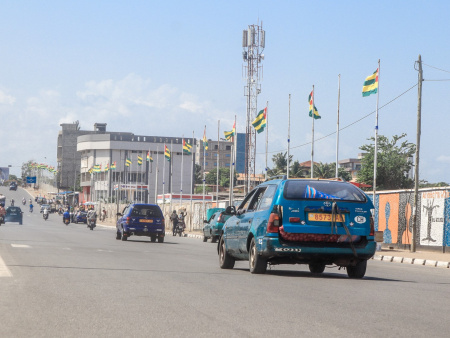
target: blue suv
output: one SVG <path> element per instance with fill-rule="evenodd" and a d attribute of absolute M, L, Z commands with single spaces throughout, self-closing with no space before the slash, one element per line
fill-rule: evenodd
<path fill-rule="evenodd" d="M 116 226 L 116 239 L 124 241 L 133 235 L 138 236 L 145 236 L 150 237 L 151 241 L 155 242 L 157 238 L 159 243 L 164 242 L 165 230 L 165 222 L 164 217 L 160 208 L 158 205 L 148 204 L 129 204 L 122 212 L 117 214 L 119 217 Z"/>
<path fill-rule="evenodd" d="M 249 260 L 250 273 L 266 273 L 267 264 L 308 264 L 311 272 L 317 274 L 322 273 L 326 265 L 335 264 L 341 267 L 345 267 L 350 278 L 361 278 L 365 275 L 367 262 L 375 253 L 374 226 L 372 215 L 374 207 L 371 201 L 364 192 L 350 183 L 334 180 L 304 179 L 288 179 L 284 178 L 264 182 L 249 193 L 237 209 L 232 205 L 225 211 L 234 215 L 224 224 L 218 247 L 219 264 L 222 269 L 233 269 L 236 260 Z"/>

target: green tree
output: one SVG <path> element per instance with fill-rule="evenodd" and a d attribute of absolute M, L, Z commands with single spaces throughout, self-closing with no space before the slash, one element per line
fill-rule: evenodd
<path fill-rule="evenodd" d="M 290 170 L 290 177 L 295 178 L 302 178 L 306 177 L 307 170 L 308 169 L 300 165 L 299 161 L 295 160 L 291 165 Z"/>
<path fill-rule="evenodd" d="M 273 154 L 272 161 L 274 165 L 274 168 L 270 169 L 267 170 L 268 177 L 280 175 L 286 175 L 287 171 L 286 172 L 287 164 L 287 152 L 283 152 L 285 153 L 278 153 L 274 155 Z M 290 156 L 290 163 L 292 163 L 292 159 L 293 157 L 291 154 Z"/>
<path fill-rule="evenodd" d="M 331 178 L 335 177 L 335 165 L 333 165 L 326 163 L 319 162 L 319 164 L 315 165 L 314 166 L 314 177 L 317 178 L 323 178 L 321 179 L 327 178 Z"/>
<path fill-rule="evenodd" d="M 195 163 L 194 174 L 194 180 L 195 184 L 202 184 L 203 180 L 202 173 L 202 167 L 200 165 L 196 164 Z"/>
<path fill-rule="evenodd" d="M 219 185 L 223 187 L 229 187 L 230 185 L 230 169 L 228 168 L 219 168 Z M 217 182 L 217 170 L 218 169 L 214 168 L 207 174 L 206 175 L 205 180 L 206 184 L 210 184 L 215 185 Z M 235 173 L 234 183 L 236 183 L 236 175 Z"/>
<path fill-rule="evenodd" d="M 380 135 L 378 137 L 377 176 L 377 189 L 383 190 L 413 188 L 413 180 L 409 179 L 406 175 L 410 170 L 412 166 L 410 159 L 415 152 L 416 147 L 415 144 L 402 140 L 406 135 L 404 132 L 401 136 L 393 135 L 391 142 L 387 137 Z M 358 182 L 373 185 L 374 144 L 372 143 L 359 147 L 365 154 L 361 161 L 361 169 L 358 174 L 357 179 Z M 374 136 L 369 139 L 374 143 Z"/>

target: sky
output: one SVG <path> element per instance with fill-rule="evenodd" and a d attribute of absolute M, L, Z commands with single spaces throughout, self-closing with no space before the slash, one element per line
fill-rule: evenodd
<path fill-rule="evenodd" d="M 388 137 L 405 133 L 407 141 L 416 143 L 418 94 L 416 85 L 419 73 L 413 68 L 421 53 L 424 78 L 423 86 L 419 178 L 431 182 L 450 182 L 450 150 L 446 127 L 450 125 L 450 81 L 441 81 L 450 79 L 450 26 L 448 22 L 450 1 L 382 1 L 372 2 L 350 1 L 170 1 L 97 1 L 93 0 L 61 1 L 5 1 L 0 2 L 0 146 L 0 167 L 11 165 L 11 173 L 19 176 L 22 163 L 32 160 L 56 166 L 57 137 L 61 124 L 79 121 L 82 129 L 92 130 L 95 122 L 106 122 L 108 131 L 131 132 L 138 135 L 179 136 L 202 138 L 205 125 L 207 137 L 216 141 L 219 119 L 221 138 L 224 132 L 231 129 L 236 114 L 238 132 L 245 132 L 246 104 L 242 52 L 242 31 L 250 25 L 260 24 L 266 33 L 261 91 L 258 97 L 258 111 L 269 105 L 269 168 L 273 154 L 286 151 L 290 93 L 291 135 L 291 153 L 300 162 L 311 160 L 311 119 L 308 115 L 308 96 L 314 84 L 316 106 L 322 118 L 315 121 L 314 161 L 332 163 L 336 158 L 336 137 L 338 78 L 340 73 L 340 128 L 353 124 L 340 132 L 339 159 L 356 158 L 362 146 L 374 135 L 376 95 L 361 97 L 364 79 L 374 72 L 380 58 L 379 97 L 379 134 Z M 265 166 L 265 133 L 257 135 L 256 171 L 261 173 Z"/>

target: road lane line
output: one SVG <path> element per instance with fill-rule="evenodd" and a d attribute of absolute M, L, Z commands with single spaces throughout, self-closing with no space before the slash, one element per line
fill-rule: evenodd
<path fill-rule="evenodd" d="M 12 244 L 10 245 L 14 248 L 32 248 L 28 245 L 24 244 Z"/>
<path fill-rule="evenodd" d="M 0 277 L 12 277 L 12 275 L 10 271 L 4 262 L 1 256 L 0 258 Z"/>

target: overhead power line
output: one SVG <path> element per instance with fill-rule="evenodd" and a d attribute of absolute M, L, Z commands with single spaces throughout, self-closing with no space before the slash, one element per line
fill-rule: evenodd
<path fill-rule="evenodd" d="M 408 92 L 417 86 L 419 84 L 416 84 L 411 87 L 391 100 L 378 108 L 381 109 L 385 107 L 395 101 Z M 348 128 L 353 125 L 363 120 L 372 115 L 377 111 L 375 110 L 370 113 L 355 121 L 339 129 L 339 131 L 341 131 Z M 333 132 L 328 134 L 320 138 L 313 140 L 315 141 L 319 141 L 329 137 L 336 134 L 336 131 Z M 312 143 L 312 141 L 300 145 L 291 147 L 291 149 L 298 148 L 308 145 Z M 287 149 L 282 149 L 284 150 L 270 151 L 267 153 L 277 153 L 285 151 Z M 257 153 L 260 154 L 266 154 L 264 153 Z"/>
<path fill-rule="evenodd" d="M 434 69 L 448 73 L 450 73 L 450 71 L 445 70 L 437 67 L 426 64 L 422 62 L 422 65 L 424 65 Z"/>

